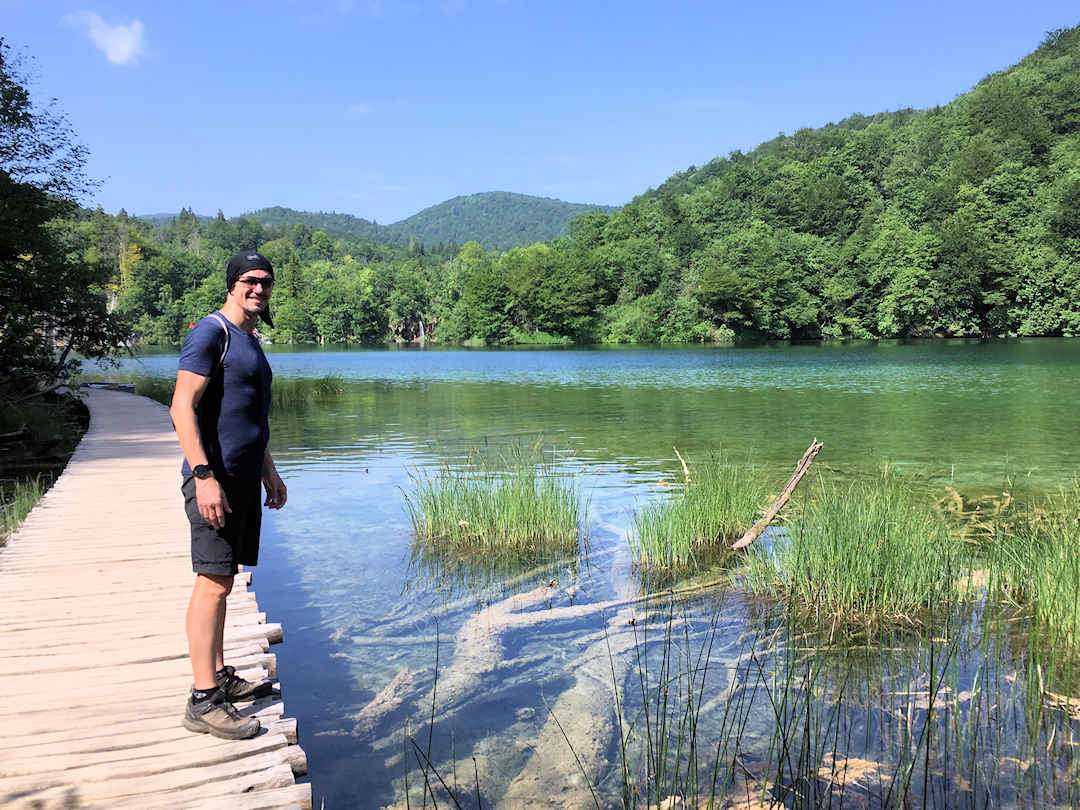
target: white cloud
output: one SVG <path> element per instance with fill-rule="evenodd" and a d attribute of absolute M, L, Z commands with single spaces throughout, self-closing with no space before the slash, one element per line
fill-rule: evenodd
<path fill-rule="evenodd" d="M 345 112 L 346 119 L 351 120 L 355 120 L 369 115 L 374 111 L 374 107 L 370 104 L 366 103 L 355 103 L 347 105 Z"/>
<path fill-rule="evenodd" d="M 109 25 L 97 13 L 88 11 L 64 15 L 63 22 L 82 28 L 96 47 L 104 53 L 109 62 L 118 65 L 125 65 L 137 63 L 139 58 L 144 52 L 144 27 L 141 21 L 135 19 L 127 25 Z"/>

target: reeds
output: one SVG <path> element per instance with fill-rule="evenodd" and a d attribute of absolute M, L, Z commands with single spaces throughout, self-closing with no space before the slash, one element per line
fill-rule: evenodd
<path fill-rule="evenodd" d="M 583 524 L 587 510 L 578 487 L 551 463 L 516 451 L 497 464 L 478 456 L 459 468 L 445 465 L 436 472 L 421 470 L 412 475 L 414 490 L 404 495 L 416 538 L 461 550 L 522 553 L 550 550 L 572 552 L 578 549 L 579 526 Z"/>
<path fill-rule="evenodd" d="M 989 590 L 994 597 L 1030 612 L 1040 646 L 1055 648 L 1072 655 L 1080 654 L 1080 511 L 1080 483 L 1074 481 L 1070 486 L 1047 498 L 1041 505 L 998 524 L 988 546 Z"/>
<path fill-rule="evenodd" d="M 150 398 L 167 406 L 171 404 L 172 397 L 175 385 L 175 378 L 149 377 L 135 377 L 135 394 Z"/>
<path fill-rule="evenodd" d="M 316 378 L 276 378 L 272 384 L 271 395 L 271 405 L 276 408 L 287 408 L 300 406 L 314 401 L 330 399 L 339 395 L 344 391 L 343 379 L 339 376 L 331 374 Z"/>
<path fill-rule="evenodd" d="M 17 479 L 0 482 L 0 545 L 17 528 L 40 499 L 44 490 L 39 477 L 27 479 Z"/>
<path fill-rule="evenodd" d="M 951 533 L 943 515 L 934 506 L 930 497 L 895 472 L 886 472 L 878 478 L 836 483 L 821 479 L 786 532 L 774 532 L 768 541 L 752 549 L 743 572 L 746 585 L 754 592 L 773 592 L 792 605 L 842 624 L 878 625 L 884 623 L 920 624 L 928 610 L 954 596 L 959 583 L 967 582 L 970 567 L 958 537 Z"/>
<path fill-rule="evenodd" d="M 634 557 L 641 568 L 653 572 L 674 572 L 684 569 L 703 558 L 726 554 L 731 542 L 747 530 L 767 498 L 766 482 L 760 471 L 753 466 L 731 464 L 720 454 L 707 458 L 705 463 L 687 468 L 687 481 L 681 492 L 666 500 L 645 506 L 635 512 L 629 540 Z"/>

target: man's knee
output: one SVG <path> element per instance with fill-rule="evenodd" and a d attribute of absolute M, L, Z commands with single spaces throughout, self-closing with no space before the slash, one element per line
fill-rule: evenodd
<path fill-rule="evenodd" d="M 196 591 L 209 598 L 224 600 L 231 592 L 234 580 L 233 575 L 221 575 L 200 573 L 196 577 L 195 587 Z"/>

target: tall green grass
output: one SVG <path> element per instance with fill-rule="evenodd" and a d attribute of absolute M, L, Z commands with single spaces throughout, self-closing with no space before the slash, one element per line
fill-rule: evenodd
<path fill-rule="evenodd" d="M 4 481 L 0 481 L 0 546 L 4 543 L 8 535 L 15 531 L 41 497 L 47 487 L 43 487 L 40 477 L 29 479 L 19 479 Z"/>
<path fill-rule="evenodd" d="M 994 597 L 1030 613 L 1039 645 L 1058 649 L 1074 656 L 1080 653 L 1080 483 L 1075 482 L 1048 498 L 1040 506 L 998 523 L 988 546 L 989 591 Z"/>
<path fill-rule="evenodd" d="M 135 377 L 135 394 L 147 397 L 168 406 L 170 406 L 175 385 L 175 378 L 147 377 Z"/>
<path fill-rule="evenodd" d="M 888 470 L 878 478 L 839 483 L 819 480 L 786 532 L 776 532 L 752 548 L 742 575 L 750 591 L 774 593 L 794 606 L 842 624 L 921 623 L 930 609 L 954 596 L 959 583 L 969 582 L 970 562 L 958 539 L 930 497 L 912 482 Z"/>
<path fill-rule="evenodd" d="M 344 383 L 342 377 L 335 375 L 326 375 L 316 378 L 276 378 L 272 384 L 271 397 L 272 407 L 285 408 L 295 407 L 314 401 L 331 399 L 343 393 L 344 389 Z"/>
<path fill-rule="evenodd" d="M 632 552 L 639 566 L 648 571 L 659 572 L 679 571 L 707 556 L 725 555 L 731 543 L 752 526 L 757 513 L 764 505 L 767 498 L 767 483 L 761 471 L 749 465 L 729 464 L 722 455 L 714 455 L 703 464 L 690 466 L 690 480 L 680 493 L 664 501 L 646 506 L 635 512 L 629 540 Z"/>
<path fill-rule="evenodd" d="M 413 473 L 413 491 L 404 495 L 416 538 L 460 550 L 523 553 L 546 549 L 571 552 L 578 548 L 580 526 L 585 519 L 582 495 L 577 486 L 555 468 L 553 464 L 515 451 L 499 464 L 478 456 L 462 467 L 443 466 L 437 473 L 424 470 Z"/>

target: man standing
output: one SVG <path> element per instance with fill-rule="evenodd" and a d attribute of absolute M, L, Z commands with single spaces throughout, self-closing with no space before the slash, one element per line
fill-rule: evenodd
<path fill-rule="evenodd" d="M 246 251 L 231 258 L 226 269 L 227 298 L 220 310 L 194 324 L 183 343 L 170 414 L 184 455 L 182 491 L 191 528 L 191 551 L 195 582 L 185 621 L 194 681 L 182 723 L 187 729 L 229 739 L 253 737 L 260 729 L 258 718 L 240 716 L 232 702 L 271 694 L 270 681 L 248 682 L 223 662 L 223 641 L 226 601 L 239 566 L 257 564 L 262 505 L 278 510 L 286 503 L 286 490 L 268 450 L 270 393 L 272 373 L 254 330 L 259 317 L 272 326 L 269 304 L 274 278 L 271 263 L 258 252 Z M 264 505 L 259 483 L 267 490 Z"/>

